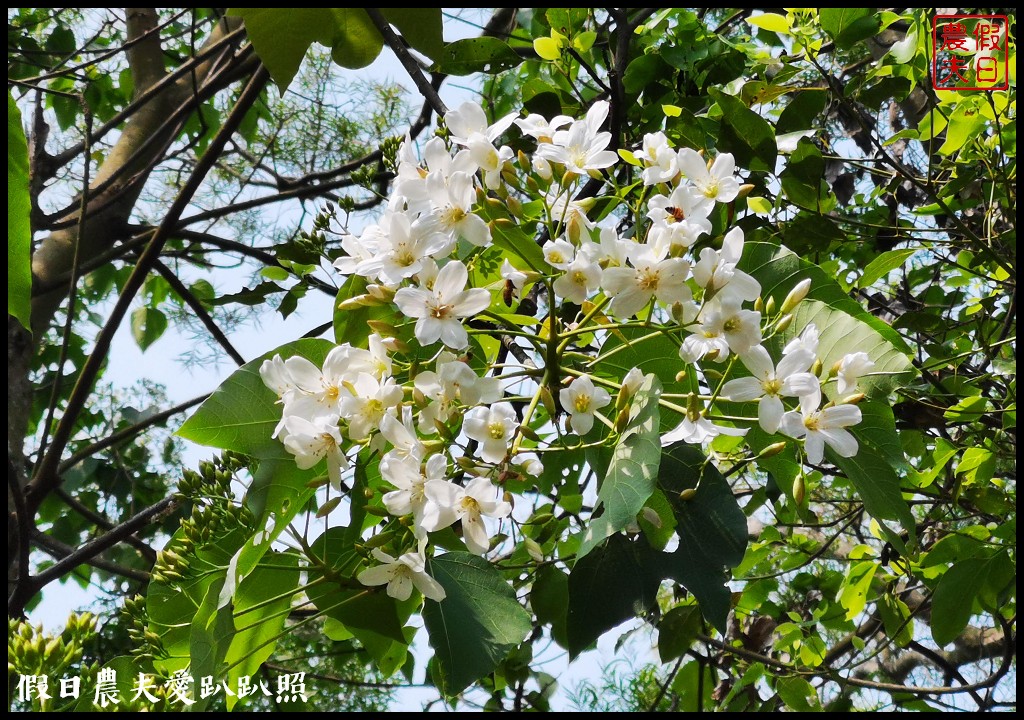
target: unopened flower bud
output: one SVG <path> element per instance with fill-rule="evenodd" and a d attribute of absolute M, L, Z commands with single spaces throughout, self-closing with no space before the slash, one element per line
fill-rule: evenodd
<path fill-rule="evenodd" d="M 697 494 L 697 488 L 687 488 L 679 493 L 679 499 L 685 502 L 689 502 L 695 498 Z"/>
<path fill-rule="evenodd" d="M 796 285 L 787 295 L 781 307 L 780 312 L 784 314 L 789 313 L 806 297 L 811 286 L 811 282 L 810 278 L 806 278 Z"/>
<path fill-rule="evenodd" d="M 517 153 L 517 162 L 523 172 L 529 172 L 531 168 L 531 161 L 529 157 L 521 149 Z"/>
<path fill-rule="evenodd" d="M 864 400 L 866 397 L 865 393 L 859 392 L 848 396 L 842 399 L 838 404 L 857 404 Z"/>
<path fill-rule="evenodd" d="M 397 333 L 397 328 L 390 324 L 379 320 L 368 320 L 367 325 L 375 332 L 382 337 L 394 337 Z"/>
<path fill-rule="evenodd" d="M 823 368 L 823 364 L 820 358 L 817 358 L 812 365 L 810 371 L 814 376 L 819 377 L 821 372 Z"/>
<path fill-rule="evenodd" d="M 641 512 L 642 519 L 657 529 L 661 529 L 663 524 L 661 518 L 657 512 L 657 511 L 650 507 L 645 506 Z"/>
<path fill-rule="evenodd" d="M 509 196 L 506 201 L 506 206 L 513 217 L 520 218 L 522 217 L 522 204 L 520 200 L 513 196 Z"/>
<path fill-rule="evenodd" d="M 379 284 L 367 284 L 367 292 L 373 297 L 388 303 L 392 301 L 395 295 L 395 290 Z"/>
<path fill-rule="evenodd" d="M 557 407 L 554 398 L 547 385 L 543 385 L 540 389 L 540 395 L 542 403 L 550 416 L 553 417 L 557 414 Z"/>
<path fill-rule="evenodd" d="M 754 309 L 756 312 L 760 312 L 763 310 L 764 306 L 763 298 L 759 295 L 754 302 Z"/>
<path fill-rule="evenodd" d="M 748 183 L 740 186 L 737 196 L 737 199 L 741 199 L 746 198 L 755 187 L 753 184 Z"/>
<path fill-rule="evenodd" d="M 784 332 L 792 323 L 794 319 L 794 315 L 788 314 L 781 318 L 776 327 L 778 332 Z"/>
<path fill-rule="evenodd" d="M 682 382 L 687 378 L 688 373 L 686 369 L 681 369 L 675 376 L 675 382 Z"/>
<path fill-rule="evenodd" d="M 774 456 L 782 452 L 787 445 L 787 441 L 781 441 L 770 445 L 763 449 L 757 456 L 757 458 L 766 458 Z"/>
<path fill-rule="evenodd" d="M 681 325 L 686 324 L 687 320 L 686 313 L 686 306 L 681 302 L 674 302 L 671 307 L 671 316 L 674 322 Z"/>
<path fill-rule="evenodd" d="M 619 413 L 616 418 L 614 428 L 617 433 L 621 434 L 627 427 L 629 420 L 629 407 L 624 407 Z"/>
<path fill-rule="evenodd" d="M 841 368 L 842 361 L 840 360 L 834 363 L 831 367 L 828 374 L 828 378 L 833 378 L 837 376 Z"/>
<path fill-rule="evenodd" d="M 801 473 L 795 480 L 793 486 L 793 498 L 797 505 L 803 505 L 806 493 L 805 478 Z"/>
<path fill-rule="evenodd" d="M 537 562 L 544 562 L 544 555 L 541 546 L 534 540 L 530 538 L 524 538 L 524 546 L 527 552 L 532 559 Z"/>
<path fill-rule="evenodd" d="M 764 314 L 767 316 L 771 316 L 774 312 L 776 305 L 775 300 L 773 295 L 765 302 L 764 307 Z"/>

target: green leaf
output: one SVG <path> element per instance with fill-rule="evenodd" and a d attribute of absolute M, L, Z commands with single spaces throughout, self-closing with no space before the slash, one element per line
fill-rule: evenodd
<path fill-rule="evenodd" d="M 878 280 L 887 276 L 889 272 L 900 267 L 918 251 L 914 249 L 900 249 L 884 252 L 877 256 L 864 268 L 864 272 L 857 284 L 861 289 L 869 287 Z"/>
<path fill-rule="evenodd" d="M 598 361 L 593 366 L 594 374 L 619 383 L 632 368 L 639 368 L 642 373 L 657 375 L 664 393 L 683 394 L 697 390 L 696 379 L 692 373 L 681 379 L 676 378 L 681 366 L 678 354 L 680 344 L 668 335 L 656 332 L 650 332 L 645 328 L 623 328 L 616 332 L 609 333 L 601 349 Z M 672 410 L 660 408 L 660 429 L 666 430 L 676 426 L 682 419 L 680 414 Z"/>
<path fill-rule="evenodd" d="M 658 80 L 671 78 L 673 70 L 662 58 L 660 54 L 644 54 L 633 59 L 628 65 L 623 76 L 623 86 L 627 93 L 638 95 Z"/>
<path fill-rule="evenodd" d="M 820 214 L 826 214 L 835 208 L 837 201 L 824 179 L 825 161 L 814 143 L 805 138 L 800 140 L 795 151 L 791 155 L 787 164 L 780 176 L 783 190 L 790 201 L 799 206 Z"/>
<path fill-rule="evenodd" d="M 439 58 L 443 48 L 442 8 L 389 8 L 380 10 L 385 18 L 399 29 L 402 35 L 412 47 L 433 60 Z"/>
<path fill-rule="evenodd" d="M 355 347 L 366 348 L 368 344 L 368 338 L 372 331 L 367 324 L 369 320 L 395 320 L 394 312 L 391 306 L 383 304 L 340 308 L 341 303 L 366 293 L 367 283 L 366 278 L 352 274 L 340 287 L 335 300 L 333 320 L 335 339 L 338 344 L 347 342 Z"/>
<path fill-rule="evenodd" d="M 670 554 L 662 554 L 665 575 L 675 579 L 694 595 L 704 616 L 721 631 L 725 631 L 731 599 L 726 569 L 739 565 L 745 553 L 748 535 L 746 518 L 739 506 L 726 479 L 699 449 L 681 442 L 664 448 L 658 478 L 658 485 L 673 502 L 677 522 L 678 548 Z M 696 487 L 696 495 L 688 500 L 679 499 L 679 492 Z"/>
<path fill-rule="evenodd" d="M 757 16 L 751 17 L 746 20 L 749 24 L 759 28 L 782 34 L 790 34 L 790 25 L 789 21 L 785 16 L 775 13 L 764 13 Z"/>
<path fill-rule="evenodd" d="M 986 125 L 985 118 L 975 104 L 971 102 L 961 102 L 953 111 L 949 118 L 945 139 L 938 152 L 943 155 L 948 155 L 958 151 L 983 131 Z"/>
<path fill-rule="evenodd" d="M 189 669 L 197 678 L 218 675 L 217 669 L 223 661 L 235 631 L 230 607 L 222 607 L 218 601 L 225 582 L 225 575 L 218 575 L 208 589 L 190 624 L 189 649 L 190 656 Z M 211 698 L 202 699 L 193 693 L 196 702 L 189 708 L 193 711 L 203 711 Z"/>
<path fill-rule="evenodd" d="M 633 541 L 618 533 L 574 565 L 569 576 L 569 597 L 567 623 L 570 657 L 575 657 L 595 642 L 606 631 L 655 605 L 659 578 L 651 566 L 652 558 L 651 550 L 642 534 Z"/>
<path fill-rule="evenodd" d="M 869 8 L 822 8 L 819 12 L 819 17 L 822 28 L 834 41 L 837 47 L 841 49 L 847 49 L 859 42 L 877 34 L 881 28 L 881 19 Z"/>
<path fill-rule="evenodd" d="M 290 277 L 290 273 L 284 268 L 280 266 L 267 266 L 260 271 L 260 275 L 268 280 L 278 282 L 285 281 Z"/>
<path fill-rule="evenodd" d="M 231 8 L 228 13 L 242 18 L 248 37 L 260 59 L 267 68 L 282 94 L 293 79 L 309 46 L 316 40 L 329 45 L 333 35 L 335 22 L 330 10 L 311 8 Z"/>
<path fill-rule="evenodd" d="M 846 611 L 846 620 L 853 620 L 863 611 L 867 603 L 867 596 L 870 590 L 872 581 L 879 566 L 874 560 L 857 562 L 848 567 L 839 598 L 839 602 Z"/>
<path fill-rule="evenodd" d="M 347 527 L 337 526 L 327 530 L 312 543 L 310 553 L 320 561 L 309 572 L 312 579 L 325 576 L 328 581 L 306 588 L 307 597 L 323 612 L 338 621 L 355 634 L 361 631 L 368 631 L 390 641 L 405 642 L 402 626 L 405 614 L 400 603 L 386 594 L 384 588 L 353 589 L 360 584 L 355 578 L 364 566 L 362 556 L 355 551 L 352 536 Z M 330 573 L 324 573 L 319 567 L 330 568 Z"/>
<path fill-rule="evenodd" d="M 664 616 L 658 626 L 658 651 L 661 662 L 666 663 L 681 656 L 688 651 L 695 640 L 701 629 L 701 614 L 698 605 L 683 605 L 672 609 Z"/>
<path fill-rule="evenodd" d="M 885 628 L 886 635 L 890 638 L 900 647 L 906 647 L 914 638 L 913 632 L 914 626 L 913 617 L 907 605 L 895 595 L 887 592 L 878 599 L 877 607 Z"/>
<path fill-rule="evenodd" d="M 517 256 L 527 263 L 533 270 L 546 274 L 552 272 L 552 268 L 547 262 L 544 257 L 543 251 L 525 231 L 518 225 L 510 221 L 497 221 L 492 224 L 492 239 L 495 246 L 507 253 Z"/>
<path fill-rule="evenodd" d="M 759 281 L 764 299 L 774 296 L 777 306 L 781 304 L 788 293 L 801 279 L 810 278 L 812 284 L 806 299 L 794 311 L 794 321 L 785 332 L 775 338 L 779 348 L 791 339 L 798 336 L 807 324 L 813 322 L 820 332 L 819 355 L 825 368 L 829 368 L 846 354 L 855 351 L 865 351 L 876 365 L 871 374 L 860 379 L 859 386 L 870 397 L 886 398 L 891 391 L 906 384 L 914 375 L 911 365 L 909 348 L 895 330 L 866 311 L 846 294 L 836 282 L 817 266 L 800 258 L 786 249 L 769 243 L 747 242 L 739 267 Z M 824 386 L 825 393 L 834 398 L 836 385 L 833 381 Z"/>
<path fill-rule="evenodd" d="M 131 317 L 131 327 L 133 336 L 140 349 L 144 351 L 162 335 L 168 326 L 168 322 L 164 313 L 156 308 L 148 307 L 141 307 L 133 311 Z"/>
<path fill-rule="evenodd" d="M 437 63 L 433 66 L 432 71 L 461 76 L 481 72 L 494 74 L 516 67 L 524 61 L 507 43 L 491 36 L 465 39 L 446 44 Z"/>
<path fill-rule="evenodd" d="M 285 358 L 297 355 L 305 357 L 319 367 L 334 344 L 324 339 L 302 339 L 285 345 L 239 368 L 205 401 L 177 432 L 180 437 L 207 446 L 237 451 L 260 458 L 293 460 L 280 442 L 271 436 L 282 415 L 274 392 L 265 386 L 259 374 L 259 369 L 263 362 L 277 354 Z"/>
<path fill-rule="evenodd" d="M 778 153 L 774 132 L 770 124 L 756 113 L 745 106 L 742 101 L 715 88 L 709 88 L 709 93 L 722 110 L 721 129 L 718 144 L 720 150 L 733 153 L 738 165 L 753 171 L 774 172 Z"/>
<path fill-rule="evenodd" d="M 808 130 L 814 127 L 818 117 L 824 109 L 828 96 L 826 92 L 810 89 L 797 92 L 783 110 L 776 124 L 776 134 L 781 135 L 798 131 Z"/>
<path fill-rule="evenodd" d="M 768 199 L 761 197 L 749 197 L 746 199 L 748 209 L 752 212 L 758 215 L 765 216 L 769 214 L 773 208 L 772 204 Z"/>
<path fill-rule="evenodd" d="M 300 576 L 298 555 L 291 552 L 271 552 L 262 559 L 253 572 L 241 582 L 233 596 L 234 633 L 224 659 L 228 666 L 227 677 L 229 686 L 236 687 L 239 677 L 254 675 L 273 652 L 278 641 L 273 640 L 283 629 L 293 597 L 290 593 L 297 589 Z M 238 698 L 228 695 L 226 700 L 229 711 Z"/>
<path fill-rule="evenodd" d="M 165 654 L 153 661 L 158 671 L 169 674 L 188 667 L 191 661 L 192 623 L 215 583 L 218 588 L 210 602 L 214 604 L 226 574 L 226 569 L 233 554 L 246 541 L 246 533 L 239 528 L 235 528 L 228 532 L 215 535 L 211 541 L 197 548 L 186 579 L 173 582 L 158 578 L 151 580 L 147 588 L 146 603 L 149 629 L 160 636 Z"/>
<path fill-rule="evenodd" d="M 8 99 L 8 312 L 26 328 L 30 327 L 32 273 L 31 268 L 31 234 L 27 144 L 22 125 L 20 110 L 9 90 Z"/>
<path fill-rule="evenodd" d="M 585 531 L 577 556 L 577 563 L 607 537 L 621 530 L 633 522 L 654 490 L 661 456 L 659 401 L 662 385 L 655 374 L 648 374 L 632 399 L 629 412 L 629 421 L 613 451 L 607 473 L 598 489 L 598 505 L 604 509 L 603 515 L 592 519 Z"/>
<path fill-rule="evenodd" d="M 557 60 L 561 54 L 562 42 L 550 36 L 536 38 L 533 43 L 535 51 L 540 58 L 544 60 L 551 61 Z"/>
<path fill-rule="evenodd" d="M 787 707 L 798 712 L 821 712 L 822 710 L 816 691 L 805 678 L 797 676 L 778 677 L 775 682 L 776 691 Z"/>
<path fill-rule="evenodd" d="M 553 565 L 545 565 L 538 570 L 530 592 L 530 603 L 539 623 L 550 625 L 552 638 L 562 647 L 568 648 L 567 625 L 567 612 L 569 592 L 568 575 Z"/>
<path fill-rule="evenodd" d="M 856 456 L 849 458 L 843 458 L 834 453 L 830 447 L 826 447 L 826 457 L 846 474 L 864 505 L 865 510 L 876 519 L 896 520 L 913 536 L 916 525 L 913 515 L 900 489 L 900 479 L 891 462 L 869 444 L 861 443 Z M 854 436 L 858 435 L 857 427 L 853 427 Z"/>
<path fill-rule="evenodd" d="M 422 614 L 438 664 L 439 688 L 447 697 L 456 695 L 475 681 L 494 670 L 510 651 L 525 639 L 531 630 L 531 614 L 520 605 L 512 588 L 497 569 L 487 560 L 468 553 L 454 552 L 433 558 L 429 563 L 429 572 L 446 591 L 446 598 L 439 603 L 427 600 Z"/>
<path fill-rule="evenodd" d="M 331 12 L 335 25 L 335 31 L 329 42 L 332 48 L 332 59 L 344 68 L 359 69 L 367 66 L 375 60 L 383 48 L 383 38 L 363 8 L 333 8 Z"/>
<path fill-rule="evenodd" d="M 967 625 L 974 611 L 974 603 L 984 589 L 1002 591 L 1015 577 L 1015 567 L 1003 551 L 986 558 L 974 558 L 954 564 L 942 577 L 935 589 L 932 599 L 931 626 L 933 639 L 941 647 L 955 640 Z"/>

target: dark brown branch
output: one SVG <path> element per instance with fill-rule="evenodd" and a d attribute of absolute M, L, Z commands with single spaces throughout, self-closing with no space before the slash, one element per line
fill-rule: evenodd
<path fill-rule="evenodd" d="M 96 556 L 83 561 L 88 565 L 107 572 L 144 583 L 148 582 L 150 578 L 149 573 L 126 567 L 101 557 Z M 75 552 L 75 548 L 37 530 L 32 534 L 32 539 L 35 544 L 59 561 L 68 558 Z"/>
<path fill-rule="evenodd" d="M 172 497 L 163 500 L 141 511 L 109 532 L 87 543 L 33 578 L 31 584 L 33 594 L 60 577 L 78 565 L 89 560 L 150 524 L 158 521 L 178 507 L 178 501 Z M 24 606 L 14 608 L 14 613 L 9 603 L 9 615 L 19 615 Z M 25 600 L 30 599 L 30 594 Z"/>
<path fill-rule="evenodd" d="M 54 436 L 52 444 L 26 489 L 26 503 L 33 512 L 49 492 L 61 482 L 57 470 L 60 459 L 99 372 L 106 359 L 112 341 L 135 297 L 158 258 L 165 242 L 231 136 L 241 123 L 245 115 L 258 98 L 269 78 L 269 73 L 261 66 L 243 92 L 217 136 L 212 139 L 207 151 L 199 161 L 192 175 L 169 209 L 164 219 L 141 255 L 132 273 L 129 277 L 107 322 L 97 337 L 94 348 L 83 366 Z"/>
<path fill-rule="evenodd" d="M 150 416 L 139 422 L 116 432 L 107 437 L 79 450 L 58 466 L 58 473 L 63 474 L 84 460 L 107 448 L 118 444 L 142 432 L 151 426 L 159 424 L 168 418 L 185 411 L 207 399 L 211 393 L 206 393 Z"/>
<path fill-rule="evenodd" d="M 394 51 L 399 61 L 405 69 L 422 95 L 439 115 L 447 113 L 447 107 L 440 97 L 436 89 L 421 71 L 419 66 L 403 42 L 394 31 L 378 8 L 365 8 L 369 18 L 383 38 L 385 43 Z"/>
<path fill-rule="evenodd" d="M 213 318 L 203 305 L 187 287 L 181 281 L 174 272 L 158 259 L 154 264 L 154 269 L 167 281 L 171 288 L 193 311 L 210 334 L 239 367 L 246 363 L 244 358 L 233 346 L 225 334 L 217 325 Z"/>
<path fill-rule="evenodd" d="M 113 521 L 80 502 L 73 496 L 58 486 L 54 494 L 71 509 L 103 530 L 108 531 L 112 530 L 116 525 Z M 156 561 L 156 551 L 149 545 L 135 535 L 130 535 L 124 539 L 130 545 L 151 563 Z"/>

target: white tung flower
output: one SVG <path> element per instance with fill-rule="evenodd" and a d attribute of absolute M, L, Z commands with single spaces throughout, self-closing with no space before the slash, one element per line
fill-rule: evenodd
<path fill-rule="evenodd" d="M 569 386 L 561 390 L 559 394 L 559 399 L 562 406 L 570 415 L 570 425 L 576 434 L 582 436 L 590 432 L 594 423 L 594 412 L 609 404 L 611 400 L 609 393 L 601 387 L 595 387 L 589 376 L 584 375 L 573 380 Z"/>
<path fill-rule="evenodd" d="M 686 412 L 681 423 L 671 431 L 663 435 L 660 442 L 663 447 L 670 445 L 681 440 L 691 444 L 698 444 L 702 445 L 712 440 L 718 435 L 741 436 L 746 435 L 747 429 L 743 428 L 732 428 L 714 424 L 699 410 Z"/>
<path fill-rule="evenodd" d="M 730 202 L 738 196 L 740 184 L 734 176 L 735 162 L 733 155 L 729 153 L 720 153 L 709 168 L 703 158 L 695 151 L 689 148 L 684 148 L 679 151 L 677 160 L 682 173 L 703 197 L 703 202 L 713 206 L 715 202 Z"/>
<path fill-rule="evenodd" d="M 689 272 L 689 265 L 686 260 L 679 258 L 663 258 L 648 246 L 637 246 L 630 251 L 630 257 L 633 267 L 610 267 L 604 270 L 601 285 L 607 294 L 613 298 L 611 308 L 618 315 L 625 318 L 632 317 L 654 298 L 663 303 L 687 302 L 692 299 L 686 280 Z"/>
<path fill-rule="evenodd" d="M 394 459 L 386 458 L 379 464 L 382 477 L 398 489 L 384 494 L 383 501 L 389 513 L 396 516 L 412 515 L 415 529 L 419 533 L 426 532 L 423 528 L 423 516 L 427 504 L 426 487 L 430 482 L 444 482 L 447 469 L 447 460 L 444 455 L 435 455 L 430 457 L 422 471 L 419 459 L 414 457 Z M 455 521 L 456 517 L 452 512 L 448 525 Z"/>
<path fill-rule="evenodd" d="M 484 461 L 496 464 L 502 462 L 508 453 L 509 443 L 513 437 L 519 424 L 514 409 L 509 402 L 500 402 L 487 407 L 476 407 L 467 412 L 463 426 L 463 430 L 468 437 L 478 442 L 480 455 Z"/>
<path fill-rule="evenodd" d="M 406 553 L 396 558 L 377 548 L 372 549 L 372 556 L 383 564 L 362 571 L 357 577 L 360 583 L 369 586 L 387 585 L 386 592 L 389 596 L 400 601 L 408 600 L 414 587 L 427 598 L 439 602 L 445 599 L 446 595 L 444 588 L 426 572 L 425 566 L 426 562 L 422 545 L 419 551 Z"/>
<path fill-rule="evenodd" d="M 820 393 L 800 397 L 800 412 L 792 411 L 787 413 L 782 417 L 781 429 L 783 433 L 795 438 L 806 437 L 805 446 L 808 462 L 812 464 L 818 464 L 822 462 L 825 444 L 829 445 L 840 457 L 852 457 L 857 454 L 859 447 L 856 438 L 845 428 L 859 423 L 862 418 L 861 409 L 855 405 L 847 404 L 829 407 L 819 410 Z"/>
<path fill-rule="evenodd" d="M 560 270 L 565 270 L 574 259 L 575 255 L 575 248 L 571 243 L 563 239 L 553 240 L 555 241 L 548 240 L 542 248 L 543 254 L 545 259 L 551 266 Z"/>
<path fill-rule="evenodd" d="M 609 103 L 601 100 L 592 106 L 584 119 L 574 121 L 568 130 L 561 130 L 555 133 L 551 143 L 541 143 L 536 152 L 538 156 L 553 162 L 563 163 L 567 170 L 579 174 L 595 173 L 614 164 L 618 159 L 616 153 L 606 149 L 611 140 L 611 133 L 599 131 L 609 112 Z"/>
<path fill-rule="evenodd" d="M 678 186 L 669 196 L 656 195 L 649 199 L 647 217 L 653 222 L 648 237 L 648 244 L 663 248 L 664 252 L 678 252 L 687 249 L 703 234 L 710 233 L 712 227 L 708 217 L 712 205 L 702 201 L 703 197 L 687 186 Z"/>
<path fill-rule="evenodd" d="M 297 415 L 286 415 L 283 420 L 284 430 L 283 442 L 287 451 L 295 456 L 295 462 L 299 469 L 310 469 L 326 457 L 330 481 L 335 490 L 340 488 L 341 472 L 349 466 L 348 460 L 341 448 L 342 440 L 338 426 L 338 415 L 330 415 L 318 418 L 312 421 Z"/>
<path fill-rule="evenodd" d="M 844 396 L 857 390 L 857 379 L 874 369 L 875 364 L 864 351 L 858 351 L 844 356 L 840 362 L 837 373 L 837 385 L 838 393 Z"/>
<path fill-rule="evenodd" d="M 783 354 L 788 355 L 794 353 L 801 352 L 809 354 L 812 360 L 817 357 L 818 346 L 819 342 L 819 331 L 814 323 L 810 323 L 804 329 L 798 337 L 790 341 L 783 349 Z"/>
<path fill-rule="evenodd" d="M 468 173 L 460 172 L 448 177 L 433 174 L 427 178 L 427 188 L 433 211 L 428 222 L 452 241 L 462 237 L 475 246 L 484 247 L 490 244 L 491 234 L 487 223 L 480 217 L 472 212 L 472 207 L 476 199 L 476 191 L 473 184 L 473 176 Z"/>
<path fill-rule="evenodd" d="M 602 279 L 602 272 L 600 266 L 594 263 L 581 253 L 565 268 L 565 272 L 554 281 L 553 288 L 556 295 L 578 305 L 582 305 L 590 293 L 599 287 Z"/>
<path fill-rule="evenodd" d="M 781 396 L 797 397 L 818 393 L 820 388 L 818 378 L 806 371 L 815 359 L 804 351 L 784 356 L 776 368 L 764 346 L 756 345 L 740 355 L 741 360 L 754 377 L 736 378 L 725 383 L 721 391 L 722 396 L 732 401 L 743 402 L 758 400 L 758 417 L 761 428 L 768 433 L 775 433 L 779 428 L 785 410 Z"/>
<path fill-rule="evenodd" d="M 701 324 L 694 333 L 686 337 L 680 350 L 680 356 L 685 360 L 692 363 L 701 358 L 710 355 L 716 362 L 722 362 L 731 352 L 742 353 L 761 343 L 760 312 L 742 309 L 740 301 L 734 297 L 722 297 L 716 296 L 702 308 L 699 317 Z"/>
<path fill-rule="evenodd" d="M 353 393 L 342 401 L 342 416 L 348 421 L 348 436 L 354 440 L 363 440 L 378 429 L 381 421 L 387 411 L 401 403 L 404 391 L 391 377 L 382 382 L 369 373 L 359 373 L 349 384 Z"/>
<path fill-rule="evenodd" d="M 465 289 L 468 278 L 467 268 L 462 262 L 452 260 L 441 269 L 434 280 L 432 290 L 407 287 L 400 288 L 394 298 L 394 302 L 406 317 L 416 318 L 415 335 L 419 343 L 424 346 L 432 344 L 439 339 L 446 345 L 454 349 L 462 349 L 468 346 L 468 335 L 459 318 L 474 316 L 490 305 L 490 293 L 483 288 Z"/>
<path fill-rule="evenodd" d="M 424 510 L 423 527 L 430 533 L 454 523 L 446 519 L 452 512 L 461 523 L 464 539 L 469 550 L 479 555 L 485 554 L 490 545 L 490 536 L 484 523 L 483 517 L 502 518 L 508 516 L 512 509 L 510 503 L 500 499 L 501 490 L 485 478 L 479 477 L 474 479 L 464 488 L 449 482 L 429 482 L 425 491 L 429 502 Z"/>
<path fill-rule="evenodd" d="M 669 145 L 668 140 L 664 133 L 660 131 L 656 133 L 649 133 L 644 136 L 642 150 L 636 153 L 637 158 L 643 160 L 646 166 L 642 173 L 644 185 L 652 185 L 671 181 L 679 172 L 676 151 Z"/>
<path fill-rule="evenodd" d="M 753 301 L 761 294 L 761 287 L 757 280 L 735 267 L 741 258 L 744 244 L 744 236 L 741 228 L 735 227 L 724 236 L 721 252 L 710 248 L 702 248 L 700 258 L 692 270 L 695 281 L 709 293 L 708 297 L 717 293 L 728 293 L 743 301 Z"/>

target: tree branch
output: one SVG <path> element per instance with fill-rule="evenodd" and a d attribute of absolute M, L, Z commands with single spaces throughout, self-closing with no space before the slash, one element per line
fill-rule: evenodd
<path fill-rule="evenodd" d="M 107 572 L 144 583 L 148 582 L 150 578 L 150 573 L 126 567 L 101 557 L 93 557 L 83 561 L 88 565 Z M 67 558 L 74 554 L 75 548 L 45 534 L 37 529 L 32 535 L 32 539 L 36 545 L 59 561 Z"/>
<path fill-rule="evenodd" d="M 171 232 L 231 136 L 235 131 L 269 79 L 269 74 L 262 65 L 240 96 L 231 113 L 203 156 L 140 257 L 137 264 L 125 284 L 108 320 L 96 339 L 94 348 L 85 363 L 66 405 L 66 409 L 54 434 L 53 441 L 33 478 L 26 487 L 26 503 L 32 513 L 49 491 L 60 484 L 60 476 L 57 472 L 60 457 L 69 440 L 75 424 L 109 351 L 110 344 L 125 317 L 136 294 L 141 288 Z"/>
<path fill-rule="evenodd" d="M 202 304 L 182 282 L 173 271 L 158 259 L 154 264 L 154 269 L 167 281 L 171 288 L 193 311 L 211 335 L 239 367 L 246 363 L 244 358 L 233 346 L 225 334 L 218 326 L 210 314 Z"/>
<path fill-rule="evenodd" d="M 211 393 L 206 393 L 150 416 L 135 424 L 111 434 L 107 437 L 77 451 L 70 457 L 58 466 L 58 473 L 63 474 L 84 460 L 101 451 L 136 435 L 148 428 L 159 423 L 176 414 L 183 412 L 207 399 Z"/>
<path fill-rule="evenodd" d="M 399 61 L 408 73 L 421 94 L 431 105 L 437 114 L 442 116 L 447 112 L 447 108 L 435 88 L 422 73 L 419 66 L 403 42 L 394 31 L 378 8 L 365 8 L 371 21 L 380 33 L 386 43 L 395 53 Z"/>

